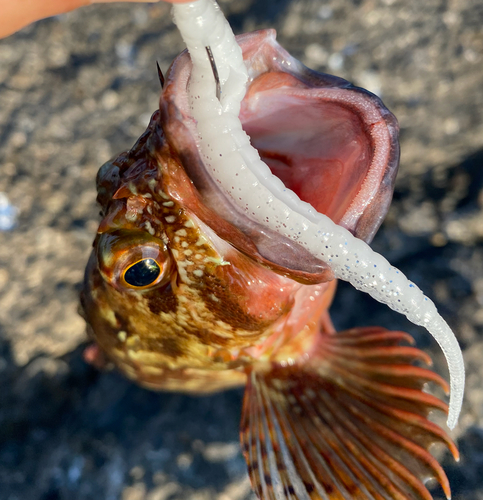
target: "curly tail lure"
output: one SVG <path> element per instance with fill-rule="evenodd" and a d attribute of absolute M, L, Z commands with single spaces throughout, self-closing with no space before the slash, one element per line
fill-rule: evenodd
<path fill-rule="evenodd" d="M 227 196 L 249 216 L 297 242 L 330 267 L 336 277 L 349 282 L 356 288 L 369 294 L 375 299 L 407 317 L 410 321 L 427 329 L 441 347 L 448 363 L 451 391 L 447 426 L 455 428 L 461 408 L 464 390 L 464 363 L 459 345 L 451 329 L 438 312 L 433 302 L 401 272 L 362 241 L 302 200 L 271 173 L 243 130 L 238 115 L 249 77 L 242 55 L 231 28 L 214 0 L 198 0 L 191 3 L 173 5 L 174 20 L 188 48 L 193 64 L 192 76 L 188 85 L 192 115 L 196 119 L 199 138 L 198 147 L 208 170 Z M 210 51 L 216 63 L 221 90 L 220 99 L 218 98 L 210 60 Z"/>

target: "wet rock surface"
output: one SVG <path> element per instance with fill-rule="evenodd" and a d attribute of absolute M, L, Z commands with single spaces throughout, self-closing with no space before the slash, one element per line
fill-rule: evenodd
<path fill-rule="evenodd" d="M 41 22 L 0 42 L 0 190 L 17 210 L 15 228 L 0 235 L 0 500 L 120 499 L 125 500 L 204 499 L 233 500 L 253 498 L 237 443 L 242 390 L 202 398 L 153 393 L 137 387 L 114 372 L 99 372 L 83 363 L 84 325 L 76 310 L 81 279 L 98 221 L 94 182 L 98 167 L 113 155 L 132 146 L 157 106 L 159 90 L 155 62 L 165 69 L 183 47 L 165 4 L 143 4 L 94 6 Z M 237 33 L 264 27 L 276 27 L 280 43 L 311 68 L 342 76 L 379 94 L 401 123 L 402 160 L 392 208 L 373 245 L 431 296 L 460 339 L 468 371 L 467 394 L 460 424 L 454 433 L 463 455 L 459 464 L 443 459 L 457 500 L 483 500 L 483 155 L 483 5 L 480 0 L 402 0 L 264 1 L 240 0 L 221 3 Z M 427 335 L 404 319 L 342 283 L 332 311 L 338 328 L 375 324 L 411 332 L 435 360 L 435 369 L 447 377 L 443 356 Z"/>

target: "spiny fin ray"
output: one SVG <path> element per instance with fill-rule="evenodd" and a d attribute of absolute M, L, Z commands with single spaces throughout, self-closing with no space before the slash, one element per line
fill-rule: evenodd
<path fill-rule="evenodd" d="M 447 412 L 447 405 L 422 390 L 428 380 L 444 386 L 440 379 L 427 369 L 413 366 L 413 362 L 427 359 L 417 348 L 397 345 L 400 340 L 412 340 L 399 332 L 368 328 L 320 337 L 318 344 L 309 358 L 291 365 L 273 364 L 256 366 L 249 374 L 242 415 L 241 442 L 254 489 L 261 500 L 432 500 L 431 495 L 424 482 L 431 477 L 438 481 L 446 496 L 450 498 L 449 484 L 443 469 L 427 449 L 434 443 L 442 443 L 457 458 L 458 452 L 453 442 L 441 428 L 427 419 L 428 413 L 435 408 Z M 381 381 L 381 374 L 387 368 L 387 380 Z M 396 360 L 396 367 L 391 369 L 388 360 Z"/>

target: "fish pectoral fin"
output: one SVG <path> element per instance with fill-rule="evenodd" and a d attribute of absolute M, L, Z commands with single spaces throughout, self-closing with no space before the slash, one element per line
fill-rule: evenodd
<path fill-rule="evenodd" d="M 432 496 L 423 482 L 434 477 L 441 485 L 446 496 L 451 498 L 448 480 L 441 466 L 427 449 L 434 443 L 443 443 L 458 458 L 456 446 L 441 428 L 426 418 L 432 409 L 448 410 L 445 403 L 422 390 L 426 382 L 435 382 L 447 390 L 446 382 L 428 369 L 412 365 L 414 361 L 431 362 L 427 355 L 414 347 L 398 345 L 401 340 L 413 341 L 409 335 L 380 328 L 360 328 L 332 335 L 321 335 L 317 347 L 308 359 L 291 365 L 273 364 L 267 369 L 255 367 L 249 374 L 244 400 L 240 435 L 242 447 L 253 488 L 260 499 L 267 500 L 336 500 L 388 500 L 430 500 Z"/>

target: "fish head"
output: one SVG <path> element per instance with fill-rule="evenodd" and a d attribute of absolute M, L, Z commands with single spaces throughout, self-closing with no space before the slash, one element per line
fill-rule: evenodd
<path fill-rule="evenodd" d="M 187 89 L 191 65 L 186 51 L 175 60 L 168 71 L 158 110 L 133 148 L 102 166 L 97 177 L 98 200 L 102 208 L 102 218 L 86 272 L 81 301 L 88 328 L 99 347 L 126 374 L 147 387 L 194 392 L 212 391 L 245 382 L 243 367 L 260 356 L 268 357 L 305 330 L 306 337 L 319 329 L 334 292 L 333 274 L 325 263 L 310 255 L 303 247 L 264 226 L 239 210 L 220 190 L 198 152 L 195 120 L 191 116 Z M 367 241 L 371 239 L 388 207 L 398 158 L 396 121 L 376 97 L 338 78 L 312 72 L 290 57 L 276 42 L 273 30 L 240 36 L 239 40 L 251 77 L 240 115 L 245 130 L 274 174 L 305 201 Z"/>
<path fill-rule="evenodd" d="M 178 156 L 171 148 L 164 135 L 160 113 L 156 111 L 146 132 L 131 150 L 106 163 L 100 170 L 97 178 L 98 196 L 103 216 L 87 268 L 81 302 L 89 331 L 101 350 L 130 377 L 149 387 L 200 392 L 242 383 L 245 375 L 238 369 L 260 353 L 254 346 L 264 345 L 264 353 L 270 346 L 265 342 L 275 334 L 300 329 L 308 322 L 319 323 L 319 316 L 328 306 L 334 285 L 327 270 L 316 273 L 286 269 L 265 259 L 248 236 L 204 204 L 196 188 L 186 173 Z M 315 308 L 299 294 L 301 288 L 319 299 Z M 220 369 L 227 369 L 232 374 L 219 379 Z"/>

